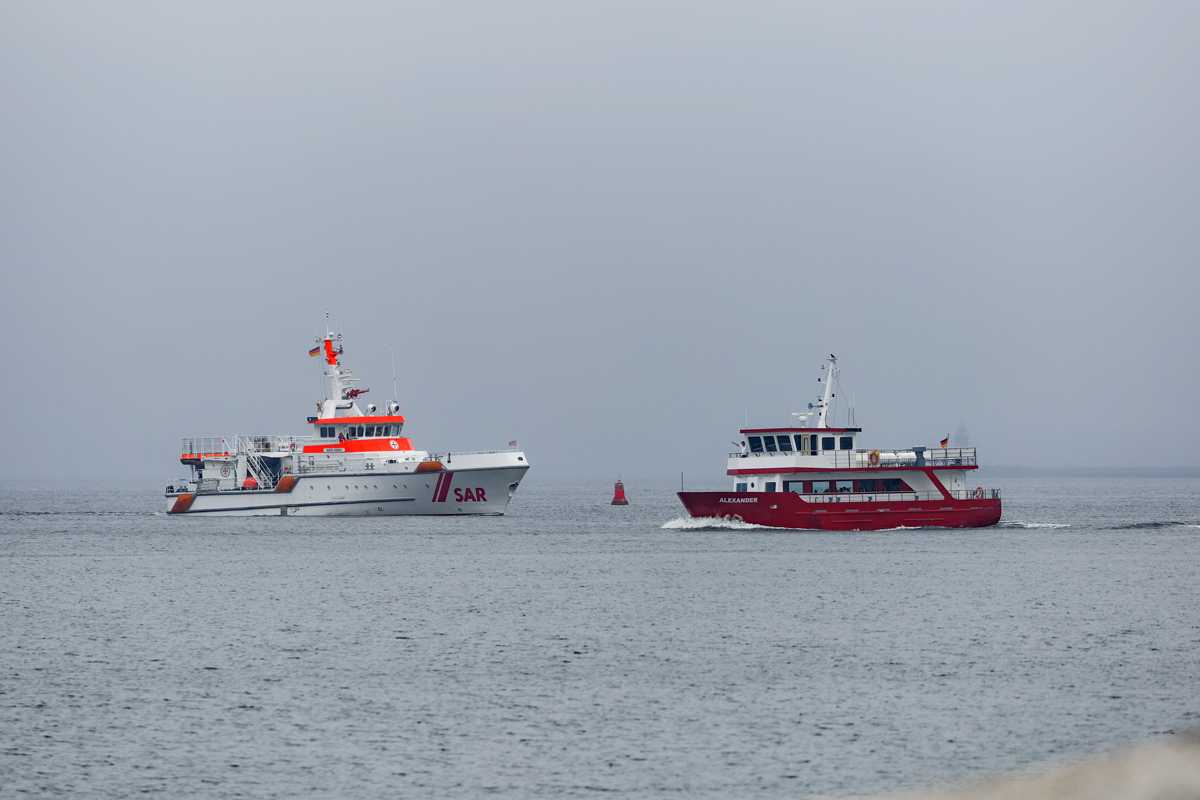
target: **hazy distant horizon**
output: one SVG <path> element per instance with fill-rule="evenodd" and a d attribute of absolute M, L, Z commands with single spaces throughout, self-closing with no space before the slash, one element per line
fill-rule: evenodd
<path fill-rule="evenodd" d="M 785 425 L 816 396 L 821 363 L 834 352 L 866 447 L 930 446 L 965 422 L 982 464 L 1026 464 L 1033 468 L 1198 468 L 1200 232 L 1200 5 L 910 3 L 887 7 L 817 3 L 562 6 L 468 3 L 435 5 L 205 4 L 8 4 L 0 14 L 0 306 L 10 330 L 2 387 L 12 415 L 0 477 L 176 478 L 181 437 L 302 432 L 320 394 L 319 365 L 305 354 L 331 311 L 372 403 L 390 400 L 393 345 L 405 431 L 419 448 L 436 452 L 499 449 L 515 438 L 531 459 L 530 481 L 669 483 L 687 475 L 723 477 L 729 442 L 743 425 Z"/>

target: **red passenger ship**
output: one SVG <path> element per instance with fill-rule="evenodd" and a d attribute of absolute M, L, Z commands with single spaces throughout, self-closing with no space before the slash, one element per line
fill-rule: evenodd
<path fill-rule="evenodd" d="M 731 492 L 678 492 L 680 499 L 692 517 L 730 519 L 772 527 L 835 530 L 874 530 L 904 527 L 982 527 L 996 524 L 1001 518 L 1000 490 L 973 486 L 967 476 L 978 467 L 975 447 L 948 448 L 946 439 L 937 447 L 914 447 L 898 450 L 858 449 L 859 427 L 827 427 L 827 414 L 838 369 L 834 356 L 829 356 L 823 396 L 818 402 L 815 427 L 805 426 L 812 414 L 799 414 L 801 427 L 743 428 L 740 451 L 729 455 L 727 474 L 733 477 Z"/>

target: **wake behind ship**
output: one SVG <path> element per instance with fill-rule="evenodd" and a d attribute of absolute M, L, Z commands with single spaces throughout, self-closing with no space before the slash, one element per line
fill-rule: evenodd
<path fill-rule="evenodd" d="M 948 448 L 946 440 L 937 448 L 919 446 L 899 450 L 857 449 L 858 427 L 827 428 L 827 413 L 837 372 L 836 359 L 831 355 L 815 427 L 803 426 L 811 414 L 801 415 L 801 427 L 742 429 L 744 449 L 729 455 L 726 473 L 732 477 L 732 492 L 678 492 L 678 496 L 692 517 L 730 518 L 771 527 L 837 530 L 874 530 L 902 527 L 982 527 L 997 524 L 1002 515 L 999 489 L 969 486 L 968 475 L 978 468 L 976 448 Z"/>
<path fill-rule="evenodd" d="M 529 466 L 524 453 L 517 449 L 437 455 L 414 449 L 409 438 L 400 437 L 405 421 L 394 399 L 380 415 L 372 403 L 361 409 L 356 398 L 370 390 L 356 390 L 351 369 L 341 363 L 341 336 L 328 330 L 309 355 L 322 357 L 330 395 L 317 403 L 318 416 L 306 419 L 312 430 L 308 436 L 265 435 L 182 439 L 181 460 L 192 474 L 166 487 L 167 511 L 173 514 L 346 516 L 503 514 Z"/>

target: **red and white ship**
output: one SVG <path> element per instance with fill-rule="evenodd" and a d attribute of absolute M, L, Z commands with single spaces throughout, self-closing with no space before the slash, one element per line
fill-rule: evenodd
<path fill-rule="evenodd" d="M 360 409 L 357 398 L 367 391 L 353 388 L 352 369 L 342 364 L 341 335 L 327 331 L 309 355 L 322 357 L 330 396 L 317 403 L 318 416 L 307 418 L 312 432 L 307 436 L 269 435 L 182 439 L 181 462 L 191 468 L 191 476 L 166 487 L 167 510 L 174 514 L 351 516 L 503 514 L 529 465 L 522 450 L 434 454 L 414 449 L 410 440 L 400 435 L 405 422 L 394 399 L 382 414 L 371 403 Z"/>
<path fill-rule="evenodd" d="M 812 414 L 799 414 L 801 427 L 742 429 L 742 450 L 729 455 L 727 474 L 733 477 L 732 492 L 678 492 L 678 496 L 692 517 L 728 518 L 770 527 L 836 530 L 874 530 L 903 527 L 982 527 L 996 524 L 1001 518 L 1000 491 L 994 488 L 970 487 L 969 473 L 978 468 L 975 448 L 949 448 L 944 440 L 939 447 L 913 447 L 896 451 L 857 448 L 861 427 L 827 427 L 827 414 L 837 373 L 836 358 L 830 357 L 814 428 L 805 426 Z"/>

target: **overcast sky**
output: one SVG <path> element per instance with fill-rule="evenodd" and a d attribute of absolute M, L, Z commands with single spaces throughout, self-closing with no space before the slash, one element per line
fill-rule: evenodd
<path fill-rule="evenodd" d="M 226 3 L 4 3 L 0 9 L 0 300 L 7 336 L 2 390 L 9 413 L 0 477 L 175 479 L 180 437 L 302 432 L 320 394 L 320 363 L 306 354 L 329 309 L 372 402 L 390 400 L 393 344 L 406 431 L 421 450 L 491 450 L 517 438 L 541 483 L 645 482 L 724 486 L 725 456 L 742 425 L 780 425 L 817 396 L 821 359 L 835 352 L 867 447 L 931 445 L 964 422 L 984 464 L 1042 466 L 1200 466 L 1200 3 L 992 3 Z"/>

